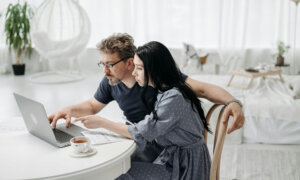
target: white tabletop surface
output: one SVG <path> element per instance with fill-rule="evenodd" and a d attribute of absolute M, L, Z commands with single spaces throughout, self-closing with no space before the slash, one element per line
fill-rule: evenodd
<path fill-rule="evenodd" d="M 132 140 L 128 140 L 120 142 L 101 145 L 96 145 L 92 146 L 98 151 L 95 155 L 89 157 L 75 158 L 70 156 L 70 154 L 73 150 L 70 146 L 63 148 L 58 148 L 26 132 L 20 132 L 18 133 L 9 133 L 1 134 L 0 139 L 1 143 L 0 154 L 0 168 L 1 170 L 0 179 L 37 179 L 41 178 L 46 179 L 79 179 L 83 178 L 94 179 L 114 179 L 123 173 L 127 172 L 130 167 L 130 155 L 135 151 L 135 144 Z M 98 176 L 92 175 L 97 174 Z"/>
<path fill-rule="evenodd" d="M 135 151 L 135 143 L 130 140 L 103 145 L 94 145 L 98 153 L 90 157 L 80 158 L 70 157 L 71 147 L 62 148 L 58 148 L 28 133 L 26 129 L 19 110 L 12 93 L 15 92 L 44 104 L 46 110 L 48 115 L 66 106 L 76 104 L 88 99 L 93 96 L 103 76 L 99 75 L 89 75 L 84 80 L 72 83 L 58 84 L 37 84 L 33 83 L 28 80 L 29 76 L 0 75 L 0 140 L 1 144 L 0 149 L 0 179 L 36 179 L 40 178 L 55 179 L 113 179 L 121 174 L 126 172 L 130 167 L 130 155 Z M 119 108 L 116 102 L 112 102 L 99 114 L 110 119 L 121 122 L 122 111 Z"/>

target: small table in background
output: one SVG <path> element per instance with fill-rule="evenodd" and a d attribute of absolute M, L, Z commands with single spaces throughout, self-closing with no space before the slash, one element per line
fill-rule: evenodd
<path fill-rule="evenodd" d="M 281 69 L 283 74 L 285 74 L 289 75 L 291 73 L 290 70 L 290 64 L 285 64 L 281 66 L 276 66 L 276 68 Z"/>
<path fill-rule="evenodd" d="M 272 78 L 274 79 L 282 81 L 280 82 L 284 82 L 284 81 L 281 74 L 282 72 L 282 70 L 280 69 L 274 69 L 276 70 L 271 70 L 264 72 L 248 72 L 244 70 L 236 70 L 231 73 L 231 77 L 227 85 L 228 86 L 232 86 L 241 88 L 245 89 L 249 89 L 247 88 L 251 87 L 253 80 L 258 77 L 263 77 L 261 78 L 265 79 L 270 75 L 277 75 L 280 77 L 278 78 Z M 241 76 L 245 77 L 250 78 L 250 80 L 248 84 L 244 85 L 232 83 L 232 81 L 235 76 Z M 269 76 L 268 78 L 270 78 Z"/>

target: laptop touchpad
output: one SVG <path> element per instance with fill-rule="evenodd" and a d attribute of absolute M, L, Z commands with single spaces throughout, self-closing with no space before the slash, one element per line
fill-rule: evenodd
<path fill-rule="evenodd" d="M 84 131 L 85 131 L 85 129 L 76 125 L 71 123 L 69 128 L 67 128 L 65 127 L 65 123 L 60 123 L 56 125 L 56 127 L 57 129 L 69 134 L 73 136 L 82 136 L 81 132 Z"/>

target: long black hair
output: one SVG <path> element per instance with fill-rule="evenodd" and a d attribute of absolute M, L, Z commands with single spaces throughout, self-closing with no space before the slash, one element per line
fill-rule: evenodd
<path fill-rule="evenodd" d="M 211 132 L 208 126 L 203 110 L 201 106 L 200 101 L 190 87 L 186 84 L 181 72 L 177 66 L 169 50 L 161 42 L 152 41 L 142 46 L 138 47 L 136 54 L 142 61 L 144 65 L 145 83 L 141 94 L 143 103 L 148 107 L 148 111 L 153 113 L 155 118 L 157 119 L 155 110 L 154 109 L 154 105 L 156 101 L 156 97 L 159 91 L 164 92 L 175 87 L 183 94 L 184 98 L 189 99 L 192 107 L 195 112 L 197 110 L 200 116 L 202 122 L 204 126 L 207 131 Z M 145 99 L 145 93 L 149 87 L 148 84 L 150 77 L 154 85 L 154 96 L 150 101 Z"/>

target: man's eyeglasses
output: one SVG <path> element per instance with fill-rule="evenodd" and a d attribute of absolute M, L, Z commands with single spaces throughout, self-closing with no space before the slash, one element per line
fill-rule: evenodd
<path fill-rule="evenodd" d="M 125 60 L 129 58 L 127 57 L 125 58 L 123 58 L 112 64 L 105 63 L 101 62 L 98 63 L 98 66 L 101 68 L 108 67 L 106 68 L 111 68 L 120 62 Z"/>

